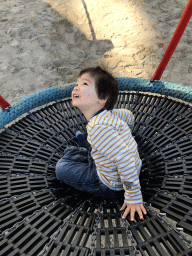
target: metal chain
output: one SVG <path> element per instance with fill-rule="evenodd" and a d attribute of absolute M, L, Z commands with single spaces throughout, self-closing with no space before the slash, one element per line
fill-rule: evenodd
<path fill-rule="evenodd" d="M 123 211 L 121 214 L 121 219 L 126 230 L 126 233 L 131 242 L 131 246 L 132 246 L 135 252 L 135 255 L 140 256 L 142 256 L 141 253 L 137 248 L 137 242 L 136 242 L 130 229 L 129 230 L 128 222 L 126 221 L 127 220 L 122 218 L 123 214 Z M 118 201 L 117 200 L 117 205 L 119 209 L 119 212 L 121 207 L 120 205 Z"/>
<path fill-rule="evenodd" d="M 49 242 L 45 245 L 43 249 L 38 255 L 39 256 L 46 256 L 48 252 L 49 249 L 59 235 L 62 230 L 66 224 L 70 223 L 69 222 L 76 213 L 77 211 L 81 211 L 83 208 L 86 202 L 90 201 L 89 200 L 85 200 L 84 202 L 79 205 L 79 207 L 77 207 L 74 211 L 69 214 L 68 219 L 67 217 L 63 223 L 52 237 Z"/>
<path fill-rule="evenodd" d="M 100 216 L 102 209 L 102 202 L 100 202 L 98 209 L 97 213 L 96 211 L 96 216 L 94 225 L 93 226 L 93 230 L 91 238 L 90 252 L 88 256 L 93 256 L 94 254 L 94 250 L 96 246 L 96 238 L 97 230 L 100 220 Z"/>
<path fill-rule="evenodd" d="M 102 201 L 99 206 L 98 210 L 96 214 L 97 215 L 95 221 L 93 228 L 93 231 L 91 239 L 91 243 L 89 256 L 93 256 L 94 255 L 94 251 L 96 244 L 96 237 L 98 225 L 100 221 L 100 216 L 102 209 L 103 211 L 102 203 Z M 126 220 L 122 219 L 122 221 L 126 230 L 127 235 L 131 242 L 131 246 L 132 246 L 135 252 L 135 255 L 140 256 L 142 256 L 140 251 L 136 248 L 137 246 L 137 244 L 134 238 L 133 237 L 132 233 L 129 229 L 128 224 Z M 119 209 L 119 211 L 121 207 L 117 201 L 117 205 Z M 122 218 L 122 213 L 121 216 Z"/>
<path fill-rule="evenodd" d="M 0 234 L 0 238 L 4 238 L 6 236 L 11 232 L 17 227 L 22 224 L 26 221 L 30 219 L 37 213 L 38 213 L 44 209 L 53 206 L 56 202 L 60 202 L 66 200 L 69 196 L 64 199 L 62 198 L 56 201 L 54 201 L 47 206 L 43 206 L 41 209 L 34 211 L 35 212 L 31 215 L 25 217 L 22 221 L 15 223 L 12 227 L 5 230 Z M 19 198 L 25 195 L 38 194 L 42 192 L 50 192 L 50 190 L 52 190 L 56 191 L 60 189 L 56 189 L 52 188 L 54 189 L 43 189 L 38 191 L 34 191 L 21 194 L 22 195 L 13 196 L 9 198 L 4 198 L 0 200 L 0 203 L 3 202 L 7 201 L 11 201 L 13 199 Z M 54 193 L 53 196 L 55 199 Z"/>
<path fill-rule="evenodd" d="M 15 195 L 8 198 L 4 198 L 0 200 L 0 204 L 1 202 L 10 201 L 14 199 L 22 197 L 26 195 L 37 194 L 43 192 L 56 191 L 62 189 L 60 188 L 48 188 L 50 189 L 45 188 L 47 189 L 35 190 L 34 190 L 30 192 L 25 192 L 19 195 Z M 54 198 L 55 198 L 55 197 L 53 194 Z"/>
<path fill-rule="evenodd" d="M 57 200 L 59 201 L 54 201 L 47 206 L 44 206 L 40 209 L 33 212 L 34 213 L 30 215 L 25 217 L 22 221 L 15 223 L 11 228 L 7 229 L 0 234 L 0 238 L 3 238 L 9 235 L 9 233 L 10 233 L 16 228 L 21 225 L 25 222 L 26 222 L 36 215 L 38 213 L 42 211 L 42 210 L 46 210 L 48 209 L 57 203 L 61 202 L 63 200 L 61 199 Z"/>
<path fill-rule="evenodd" d="M 49 178 L 55 178 L 56 180 L 55 175 L 48 175 L 44 173 L 43 174 L 27 173 L 13 173 L 11 174 L 0 174 L 0 178 L 1 176 L 12 177 L 30 177 L 28 178 L 32 177 L 36 177 Z"/>
<path fill-rule="evenodd" d="M 184 241 L 188 248 L 192 248 L 192 241 L 188 239 L 186 234 L 183 232 L 183 228 L 177 228 L 172 225 L 166 218 L 166 213 L 158 213 L 156 212 L 152 209 L 150 208 L 152 207 L 151 204 L 146 203 L 145 206 L 148 212 L 149 211 L 150 211 L 152 215 L 160 219 L 160 221 L 166 225 L 169 230 L 174 230 L 178 235 L 181 239 L 183 241 Z M 170 192 L 169 194 L 171 194 Z"/>

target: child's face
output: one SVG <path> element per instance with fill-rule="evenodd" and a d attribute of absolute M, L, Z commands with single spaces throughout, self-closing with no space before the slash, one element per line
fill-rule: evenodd
<path fill-rule="evenodd" d="M 72 105 L 77 107 L 82 111 L 87 108 L 95 107 L 98 103 L 99 105 L 100 100 L 98 97 L 95 86 L 95 78 L 94 78 L 88 73 L 84 73 L 83 75 L 77 78 L 77 82 L 72 92 Z"/>

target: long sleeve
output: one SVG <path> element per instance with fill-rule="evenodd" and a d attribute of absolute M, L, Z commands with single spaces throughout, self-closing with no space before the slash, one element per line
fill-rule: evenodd
<path fill-rule="evenodd" d="M 125 191 L 125 202 L 131 204 L 142 203 L 142 196 L 140 188 L 139 175 L 140 160 L 139 155 L 137 149 L 137 145 L 133 137 L 132 137 L 130 129 L 127 127 L 126 133 L 119 135 L 117 131 L 110 126 L 104 125 L 95 125 L 91 131 L 89 137 L 93 150 L 101 153 L 105 157 L 111 161 L 116 167 Z"/>
<path fill-rule="evenodd" d="M 116 109 L 112 110 L 112 113 L 115 113 L 119 118 L 125 122 L 126 122 L 129 127 L 132 133 L 132 131 L 133 131 L 135 119 L 133 113 L 127 109 Z"/>

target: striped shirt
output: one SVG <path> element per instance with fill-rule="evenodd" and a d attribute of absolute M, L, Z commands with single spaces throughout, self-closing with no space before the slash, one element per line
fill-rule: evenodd
<path fill-rule="evenodd" d="M 110 111 L 105 110 L 97 115 L 91 118 L 87 126 L 87 132 L 88 136 L 87 139 L 92 148 L 91 155 L 95 162 L 98 175 L 102 183 L 114 190 L 125 190 L 124 196 L 125 198 L 125 203 L 135 204 L 143 202 L 140 188 L 139 175 L 142 163 L 138 151 L 136 142 L 131 134 L 134 124 L 134 116 L 128 109 L 115 109 Z"/>

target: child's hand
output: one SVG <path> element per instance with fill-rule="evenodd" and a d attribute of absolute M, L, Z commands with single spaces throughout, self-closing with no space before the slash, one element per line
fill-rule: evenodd
<path fill-rule="evenodd" d="M 147 214 L 147 212 L 143 205 L 143 203 L 137 204 L 128 204 L 124 203 L 120 210 L 122 211 L 125 210 L 124 214 L 123 214 L 122 218 L 125 219 L 130 212 L 130 218 L 132 222 L 134 220 L 135 212 L 137 212 L 141 220 L 142 218 L 143 220 L 143 214 Z"/>

